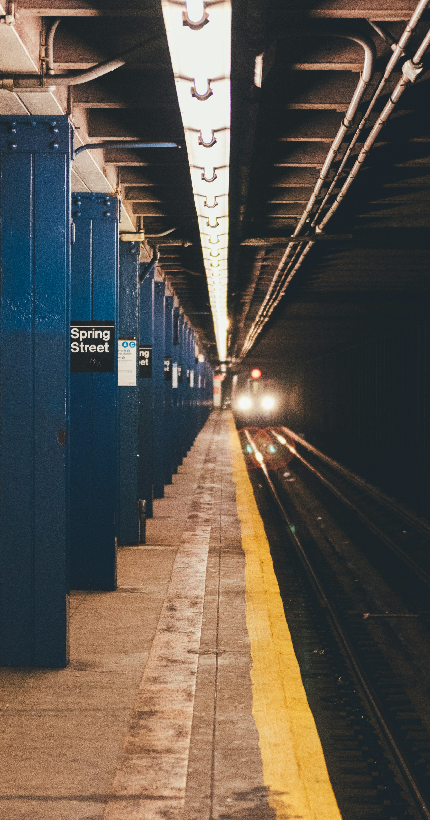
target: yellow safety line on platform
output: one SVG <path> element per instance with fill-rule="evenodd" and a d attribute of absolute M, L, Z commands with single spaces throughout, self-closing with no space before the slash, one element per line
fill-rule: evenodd
<path fill-rule="evenodd" d="M 259 514 L 235 425 L 232 418 L 230 424 L 233 475 L 236 488 L 238 513 L 241 525 L 242 543 L 246 558 L 246 614 L 253 666 L 252 670 L 253 714 L 258 731 L 264 778 L 270 806 L 276 811 L 277 820 L 342 820 L 329 778 L 323 752 L 314 719 L 307 700 L 285 615 L 268 543 L 262 520 Z"/>

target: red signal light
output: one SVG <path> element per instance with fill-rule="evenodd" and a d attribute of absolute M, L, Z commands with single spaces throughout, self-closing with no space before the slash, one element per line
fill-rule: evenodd
<path fill-rule="evenodd" d="M 260 370 L 258 368 L 254 368 L 251 372 L 251 377 L 254 379 L 259 379 L 261 376 L 262 375 Z"/>

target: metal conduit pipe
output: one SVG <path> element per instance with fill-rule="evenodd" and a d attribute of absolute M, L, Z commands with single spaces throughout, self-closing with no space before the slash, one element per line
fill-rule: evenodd
<path fill-rule="evenodd" d="M 291 252 L 292 245 L 288 245 L 275 273 L 265 298 L 245 340 L 241 353 L 240 358 L 244 357 L 253 344 L 270 315 L 284 294 L 288 285 L 314 243 L 311 239 L 302 252 L 300 246 L 298 250 L 300 255 L 296 264 L 297 252 L 285 270 L 284 266 Z M 419 0 L 417 5 L 399 41 L 396 46 L 392 46 L 393 52 L 385 70 L 384 75 L 375 92 L 364 116 L 361 121 L 345 154 L 332 183 L 311 224 L 315 226 L 316 221 L 342 170 L 353 147 L 373 108 L 376 101 L 399 59 L 404 54 L 404 50 L 423 13 L 428 6 L 429 0 Z M 282 272 L 285 274 L 282 280 L 280 290 L 278 282 L 279 276 Z M 323 225 L 319 225 L 315 232 L 321 232 Z M 421 53 L 426 37 L 417 53 Z M 409 62 L 412 66 L 416 58 L 416 54 L 414 60 Z M 276 293 L 272 293 L 277 284 Z M 426 45 L 422 53 L 427 49 Z"/>
<path fill-rule="evenodd" d="M 61 86 L 73 86 L 85 83 L 98 78 L 117 69 L 125 64 L 126 60 L 121 57 L 115 59 L 106 61 L 75 75 L 51 75 L 56 87 Z"/>
<path fill-rule="evenodd" d="M 430 44 L 430 29 L 426 35 L 417 51 L 412 59 L 405 62 L 402 69 L 402 77 L 397 84 L 392 94 L 366 140 L 353 166 L 333 204 L 319 224 L 316 228 L 316 232 L 320 232 L 336 210 L 350 187 L 369 151 L 392 112 L 396 106 L 400 98 L 408 86 L 415 81 L 423 69 L 421 62 L 422 58 Z"/>
<path fill-rule="evenodd" d="M 364 144 L 358 156 L 356 161 L 334 203 L 323 219 L 316 228 L 317 233 L 321 232 L 325 225 L 336 211 L 359 171 L 377 137 L 408 86 L 415 81 L 423 69 L 421 62 L 422 58 L 430 45 L 430 29 L 413 57 L 413 59 L 405 62 L 402 69 L 402 76 Z M 271 313 L 279 302 L 291 280 L 314 243 L 310 241 L 303 250 L 297 262 L 292 269 L 290 265 L 283 285 L 277 297 L 271 304 Z"/>
<path fill-rule="evenodd" d="M 57 18 L 52 21 L 47 32 L 46 39 L 46 48 L 47 66 L 47 70 L 48 74 L 54 74 L 54 62 L 53 55 L 54 39 L 57 27 L 61 21 L 61 18 Z"/>
<path fill-rule="evenodd" d="M 376 56 L 376 49 L 373 41 L 360 35 L 346 33 L 338 34 L 336 32 L 335 36 L 344 37 L 353 40 L 362 46 L 365 52 L 363 70 L 343 121 L 336 135 L 330 148 L 316 184 L 309 200 L 294 232 L 294 235 L 298 234 L 306 221 L 320 192 L 335 158 L 344 139 L 352 123 L 363 95 L 373 75 L 373 69 Z"/>
<path fill-rule="evenodd" d="M 30 92 L 41 91 L 51 91 L 60 86 L 72 86 L 85 83 L 98 78 L 125 65 L 128 55 L 150 42 L 154 42 L 152 38 L 145 41 L 141 41 L 123 52 L 116 58 L 104 61 L 92 67 L 78 73 L 54 74 L 50 72 L 47 78 L 40 74 L 26 74 L 13 75 L 1 74 L 0 79 L 0 88 L 6 90 L 13 92 L 26 91 Z"/>
<path fill-rule="evenodd" d="M 430 45 L 430 29 L 413 58 L 405 63 L 402 70 L 402 76 L 364 144 L 354 165 L 335 201 L 325 217 L 316 228 L 316 232 L 319 233 L 337 209 L 359 171 L 368 153 L 405 90 L 409 85 L 415 81 L 423 69 L 421 62 L 422 58 Z M 282 298 L 291 280 L 301 265 L 305 257 L 313 245 L 314 241 L 309 241 L 301 252 L 298 260 L 295 265 L 293 259 L 288 268 L 287 275 L 277 296 L 271 301 L 270 312 L 263 321 L 254 331 L 247 347 L 248 350 L 271 313 Z"/>
<path fill-rule="evenodd" d="M 399 41 L 396 45 L 392 45 L 393 53 L 388 63 L 383 76 L 378 86 L 373 95 L 368 107 L 353 136 L 340 165 L 336 173 L 312 223 L 314 225 L 332 193 L 350 155 L 361 133 L 367 122 L 376 102 L 380 96 L 384 88 L 387 81 L 398 62 L 405 53 L 405 48 L 419 21 L 423 13 L 429 4 L 429 0 L 420 0 L 416 8 Z"/>
<path fill-rule="evenodd" d="M 329 150 L 318 180 L 302 215 L 292 235 L 298 235 L 310 214 L 346 134 L 350 128 L 365 90 L 373 75 L 373 70 L 376 54 L 375 46 L 372 40 L 360 34 L 345 32 L 329 31 L 330 35 L 350 39 L 360 44 L 364 50 L 364 60 L 362 72 L 345 116 Z M 273 291 L 277 288 L 278 280 L 293 249 L 298 253 L 299 249 L 293 243 L 289 243 L 280 262 L 255 320 L 254 324 L 259 324 L 266 312 L 265 308 L 270 305 L 272 299 L 277 300 L 277 293 Z M 248 337 L 245 341 L 244 348 L 248 343 Z M 316 34 L 321 33 L 317 29 Z M 327 31 L 322 32 L 327 35 Z"/>
<path fill-rule="evenodd" d="M 255 320 L 246 338 L 239 358 L 243 358 L 252 346 L 255 340 L 261 331 L 264 325 L 268 320 L 274 308 L 281 298 L 280 293 L 285 281 L 284 277 L 279 276 L 276 281 L 273 277 L 271 284 L 271 297 L 270 302 L 265 299 Z M 290 259 L 288 266 L 288 271 L 295 262 L 295 261 L 301 254 L 303 242 L 295 246 L 295 252 L 292 259 Z"/>
<path fill-rule="evenodd" d="M 368 22 L 384 41 L 388 43 L 393 50 L 394 50 L 397 44 L 395 39 L 385 27 L 379 23 L 372 20 L 368 20 Z"/>

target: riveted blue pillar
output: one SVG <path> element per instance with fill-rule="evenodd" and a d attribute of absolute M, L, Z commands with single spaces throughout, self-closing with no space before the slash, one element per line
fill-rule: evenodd
<path fill-rule="evenodd" d="M 195 429 L 195 393 L 196 395 L 195 386 L 195 340 L 194 331 L 191 329 L 190 338 L 190 345 L 189 349 L 190 363 L 190 448 L 194 441 L 196 432 Z"/>
<path fill-rule="evenodd" d="M 202 364 L 201 377 L 201 391 L 202 413 L 202 426 L 205 424 L 208 416 L 207 395 L 207 382 L 206 384 L 208 365 L 206 358 Z"/>
<path fill-rule="evenodd" d="M 70 165 L 72 134 L 67 117 L 0 116 L 0 252 L 1 274 L 0 322 L 0 666 L 63 667 L 68 661 L 67 495 L 68 365 L 69 292 L 70 276 Z"/>
<path fill-rule="evenodd" d="M 75 228 L 75 241 L 72 247 L 71 307 L 71 388 L 70 421 L 70 567 L 72 588 L 110 590 L 116 589 L 116 546 L 115 512 L 117 499 L 118 437 L 117 412 L 118 232 L 119 201 L 107 194 L 73 194 L 72 211 Z"/>
<path fill-rule="evenodd" d="M 176 458 L 178 466 L 182 463 L 184 454 L 183 449 L 184 427 L 184 395 L 185 379 L 184 356 L 184 320 L 183 313 L 180 312 L 178 319 L 178 346 L 177 350 L 178 374 L 177 415 L 178 420 L 177 424 L 176 447 Z"/>
<path fill-rule="evenodd" d="M 178 306 L 174 306 L 173 311 L 172 354 L 172 472 L 177 473 L 179 462 L 178 445 L 179 431 L 180 413 L 179 402 L 180 398 L 179 391 L 179 372 L 178 370 L 180 349 L 179 340 L 179 320 L 180 312 Z"/>
<path fill-rule="evenodd" d="M 165 285 L 163 281 L 154 281 L 154 331 L 153 354 L 153 374 L 154 408 L 153 420 L 154 428 L 154 439 L 153 462 L 154 471 L 153 480 L 153 492 L 154 498 L 162 498 L 164 494 L 164 432 L 165 428 L 164 419 L 165 390 L 164 381 L 165 324 Z"/>
<path fill-rule="evenodd" d="M 196 367 L 195 349 L 196 343 L 194 331 L 192 333 L 190 350 L 191 370 L 191 420 L 192 441 L 193 443 L 197 434 L 196 423 L 197 397 Z"/>
<path fill-rule="evenodd" d="M 172 429 L 173 415 L 172 378 L 173 350 L 173 296 L 165 296 L 165 345 L 164 366 L 165 404 L 164 427 L 164 484 L 172 484 L 173 462 L 173 433 Z"/>
<path fill-rule="evenodd" d="M 184 357 L 185 373 L 184 396 L 184 456 L 186 456 L 191 445 L 191 434 L 190 430 L 191 418 L 191 389 L 190 385 L 191 381 L 190 344 L 191 329 L 187 321 L 184 324 Z"/>
<path fill-rule="evenodd" d="M 208 418 L 213 409 L 213 371 L 211 366 L 206 361 L 206 366 L 204 380 L 205 393 L 206 419 Z"/>
<path fill-rule="evenodd" d="M 206 389 L 206 382 L 207 362 L 205 358 L 201 365 L 201 426 L 203 427 L 207 419 L 207 412 Z"/>
<path fill-rule="evenodd" d="M 188 451 L 188 429 L 189 421 L 188 417 L 189 403 L 189 374 L 188 351 L 188 341 L 189 327 L 187 322 L 183 318 L 182 335 L 182 351 L 183 373 L 182 418 L 181 458 L 185 458 Z"/>
<path fill-rule="evenodd" d="M 117 536 L 119 545 L 137 544 L 139 539 L 138 492 L 138 438 L 139 404 L 137 373 L 138 302 L 139 243 L 119 242 L 119 318 L 118 341 L 118 399 L 119 417 L 118 458 L 119 462 L 118 475 L 118 517 Z"/>
<path fill-rule="evenodd" d="M 197 435 L 197 379 L 196 356 L 196 338 L 193 330 L 192 334 L 190 354 L 191 358 L 191 397 L 192 419 L 192 441 L 194 441 Z"/>
<path fill-rule="evenodd" d="M 153 513 L 153 406 L 153 345 L 154 323 L 154 270 L 153 266 L 148 272 L 141 264 L 141 274 L 143 278 L 140 286 L 139 299 L 139 349 L 138 353 L 139 385 L 139 415 L 138 438 L 139 445 L 138 458 L 138 485 L 139 499 L 146 501 L 146 517 L 152 517 Z"/>
<path fill-rule="evenodd" d="M 196 433 L 198 433 L 203 425 L 202 390 L 202 362 L 197 358 L 196 365 Z"/>
<path fill-rule="evenodd" d="M 201 427 L 203 427 L 206 422 L 207 418 L 206 389 L 206 375 L 207 363 L 205 358 L 201 365 Z"/>
<path fill-rule="evenodd" d="M 187 400 L 187 441 L 186 446 L 188 452 L 192 445 L 194 439 L 193 430 L 193 386 L 194 372 L 193 368 L 194 360 L 193 333 L 191 327 L 188 327 L 187 332 L 187 391 L 188 395 Z"/>

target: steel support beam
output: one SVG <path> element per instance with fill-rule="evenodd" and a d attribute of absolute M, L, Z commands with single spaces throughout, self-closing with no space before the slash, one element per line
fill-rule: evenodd
<path fill-rule="evenodd" d="M 115 513 L 117 498 L 118 443 L 118 380 L 117 357 L 118 301 L 118 231 L 119 201 L 108 194 L 83 194 L 73 195 L 72 212 L 75 225 L 75 242 L 72 246 L 71 329 L 71 404 L 70 423 L 71 439 L 70 456 L 71 490 L 70 542 L 71 548 L 71 588 L 111 590 L 116 589 L 116 544 Z"/>
<path fill-rule="evenodd" d="M 146 273 L 140 287 L 139 300 L 139 454 L 139 479 L 138 483 L 139 499 L 146 501 L 146 517 L 153 517 L 153 450 L 154 446 L 153 411 L 154 404 L 153 391 L 153 348 L 154 326 L 154 267 Z"/>
<path fill-rule="evenodd" d="M 67 499 L 67 461 L 69 376 L 68 361 L 70 259 L 70 164 L 72 133 L 67 117 L 0 116 L 0 259 L 1 267 L 0 336 L 0 664 L 4 666 L 64 667 L 68 659 Z"/>
<path fill-rule="evenodd" d="M 154 411 L 153 415 L 154 435 L 153 465 L 154 469 L 153 482 L 153 490 L 154 498 L 162 498 L 164 494 L 164 454 L 165 442 L 164 437 L 165 431 L 164 408 L 165 403 L 164 370 L 165 340 L 165 285 L 163 281 L 154 281 L 154 331 L 153 354 L 153 379 L 154 401 Z"/>
<path fill-rule="evenodd" d="M 128 545 L 137 544 L 139 539 L 138 490 L 138 441 L 139 401 L 137 371 L 138 301 L 139 243 L 120 243 L 119 264 L 119 320 L 118 343 L 118 387 L 119 433 L 118 443 L 119 451 L 118 515 L 117 536 L 119 545 Z"/>
<path fill-rule="evenodd" d="M 172 427 L 173 421 L 172 371 L 173 355 L 173 296 L 165 296 L 165 343 L 164 366 L 165 407 L 164 422 L 164 484 L 172 484 L 173 462 L 173 431 Z"/>

